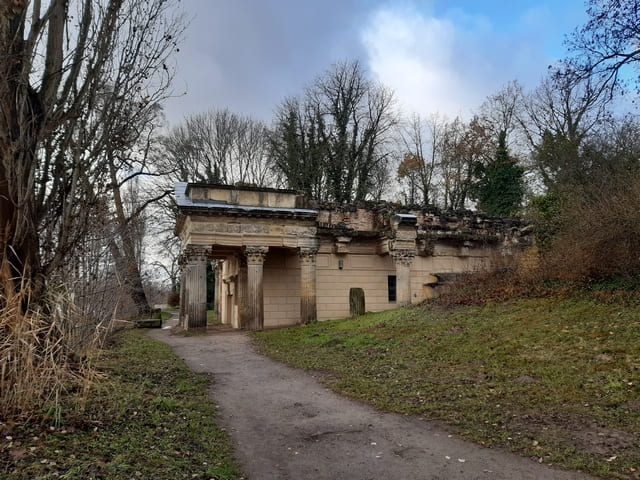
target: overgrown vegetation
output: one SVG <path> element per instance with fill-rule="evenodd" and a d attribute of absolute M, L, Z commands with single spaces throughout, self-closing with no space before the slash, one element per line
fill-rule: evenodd
<path fill-rule="evenodd" d="M 617 177 L 605 183 L 573 188 L 565 193 L 563 205 L 557 216 L 557 231 L 550 240 L 548 249 L 544 252 L 543 261 L 547 277 L 565 280 L 578 280 L 601 279 L 617 275 L 633 275 L 640 271 L 640 179 L 625 177 Z"/>
<path fill-rule="evenodd" d="M 586 294 L 568 294 L 564 297 L 532 298 L 481 306 L 446 309 L 439 307 L 419 306 L 368 315 L 352 320 L 330 321 L 303 327 L 254 333 L 254 340 L 262 352 L 294 366 L 324 372 L 323 381 L 333 389 L 388 411 L 416 414 L 426 418 L 444 421 L 460 434 L 484 445 L 504 447 L 548 464 L 582 470 L 608 478 L 638 478 L 640 457 L 640 306 L 601 302 Z"/>
<path fill-rule="evenodd" d="M 65 397 L 65 415 L 56 421 L 46 412 L 41 412 L 43 422 L 25 422 L 21 419 L 0 422 L 0 476 L 7 475 L 14 479 L 55 478 L 75 479 L 106 478 L 113 480 L 137 478 L 172 479 L 196 478 L 221 480 L 243 478 L 232 456 L 228 435 L 214 422 L 215 408 L 207 393 L 208 379 L 190 372 L 184 364 L 172 354 L 168 347 L 141 335 L 139 331 L 131 330 L 118 336 L 115 345 L 102 356 L 96 365 L 104 378 L 95 384 L 81 411 Z"/>
<path fill-rule="evenodd" d="M 44 411 L 56 421 L 60 420 L 62 404 L 67 394 L 72 393 L 73 402 L 82 402 L 87 389 L 96 376 L 90 360 L 90 353 L 101 345 L 110 324 L 94 325 L 89 323 L 76 306 L 67 296 L 61 293 L 48 300 L 57 307 L 52 311 L 46 312 L 32 305 L 28 296 L 28 289 L 22 289 L 21 293 L 3 300 L 4 306 L 0 311 L 0 419 L 28 417 L 38 411 Z"/>

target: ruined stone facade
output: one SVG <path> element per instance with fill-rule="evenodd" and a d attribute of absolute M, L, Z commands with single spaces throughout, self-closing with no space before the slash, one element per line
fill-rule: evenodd
<path fill-rule="evenodd" d="M 386 203 L 362 206 L 324 206 L 311 204 L 294 191 L 230 186 L 178 183 L 176 187 L 176 200 L 181 214 L 176 229 L 182 247 L 181 322 L 186 329 L 206 326 L 206 262 L 213 262 L 215 274 L 215 309 L 221 321 L 234 327 L 254 330 L 349 316 L 349 291 L 353 286 L 364 289 L 366 311 L 379 311 L 419 302 L 434 295 L 434 286 L 447 275 L 487 268 L 492 258 L 523 246 L 523 230 L 518 222 L 487 218 L 470 214 L 451 216 L 436 211 L 412 210 Z"/>

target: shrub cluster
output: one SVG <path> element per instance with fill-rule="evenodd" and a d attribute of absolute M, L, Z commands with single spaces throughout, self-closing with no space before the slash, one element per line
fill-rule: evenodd
<path fill-rule="evenodd" d="M 558 227 L 542 257 L 546 277 L 559 280 L 582 281 L 598 280 L 615 276 L 632 276 L 640 272 L 640 180 L 636 178 L 623 178 L 619 177 L 605 183 L 573 188 L 564 193 L 564 200 L 558 215 Z"/>

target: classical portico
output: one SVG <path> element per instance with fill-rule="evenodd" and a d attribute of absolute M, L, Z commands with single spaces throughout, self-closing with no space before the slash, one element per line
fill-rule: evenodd
<path fill-rule="evenodd" d="M 296 192 L 285 190 L 244 188 L 190 184 L 179 184 L 176 189 L 176 197 L 182 216 L 177 228 L 183 247 L 181 321 L 184 328 L 196 328 L 206 326 L 206 261 L 215 260 L 216 296 L 216 310 L 222 321 L 236 328 L 259 330 L 264 329 L 265 307 L 269 317 L 290 320 L 296 316 L 299 322 L 307 323 L 317 320 L 316 303 L 315 257 L 317 250 L 316 223 L 317 211 L 298 207 L 302 199 Z M 268 266 L 269 276 L 273 276 L 279 264 L 286 263 L 289 267 L 277 274 L 289 292 L 275 292 L 265 306 L 265 262 Z M 292 290 L 297 290 L 298 304 L 295 314 L 292 310 L 291 297 Z M 294 278 L 298 278 L 296 288 L 290 287 Z"/>
<path fill-rule="evenodd" d="M 178 183 L 175 192 L 180 215 L 176 228 L 182 247 L 181 323 L 185 329 L 207 327 L 207 264 L 213 267 L 215 279 L 214 309 L 220 321 L 234 328 L 254 330 L 349 316 L 349 290 L 356 287 L 365 293 L 365 311 L 379 311 L 421 301 L 435 294 L 439 278 L 450 278 L 452 274 L 488 267 L 490 257 L 521 244 L 518 224 L 477 216 L 458 217 L 427 210 L 397 210 L 397 205 L 381 203 L 373 207 L 308 204 L 305 198 L 295 191 L 239 186 Z"/>

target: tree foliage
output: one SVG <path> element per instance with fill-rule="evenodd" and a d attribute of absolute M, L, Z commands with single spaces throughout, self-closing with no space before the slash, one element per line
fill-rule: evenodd
<path fill-rule="evenodd" d="M 227 109 L 221 109 L 187 116 L 181 124 L 175 127 L 160 140 L 161 146 L 155 158 L 156 168 L 165 173 L 172 181 L 183 181 L 230 184 L 241 183 L 267 187 L 271 182 L 269 166 L 267 161 L 268 147 L 267 129 L 263 122 L 234 113 Z"/>
<path fill-rule="evenodd" d="M 588 174 L 582 153 L 583 144 L 591 135 L 595 135 L 610 119 L 609 100 L 596 79 L 583 78 L 570 68 L 553 70 L 532 93 L 525 98 L 521 115 L 519 121 L 532 150 L 533 167 L 547 188 L 554 188 L 558 186 L 583 183 L 588 180 Z"/>
<path fill-rule="evenodd" d="M 272 167 L 276 174 L 287 187 L 303 192 L 309 198 L 322 199 L 328 197 L 325 191 L 326 183 L 324 164 L 327 158 L 327 150 L 328 146 L 320 136 L 318 126 L 323 120 L 309 104 L 303 104 L 299 99 L 291 98 L 285 100 L 279 107 L 276 113 L 275 126 L 271 133 L 270 142 Z"/>
<path fill-rule="evenodd" d="M 500 131 L 497 148 L 494 156 L 486 163 L 480 163 L 476 164 L 474 173 L 475 179 L 471 187 L 471 195 L 478 203 L 478 209 L 490 215 L 499 216 L 512 216 L 516 214 L 521 205 L 524 192 L 523 180 L 524 168 L 518 165 L 517 161 L 510 156 L 506 144 L 506 131 Z"/>
<path fill-rule="evenodd" d="M 434 205 L 437 200 L 437 187 L 435 183 L 441 163 L 443 140 L 447 125 L 446 119 L 438 115 L 432 115 L 426 119 L 414 114 L 405 126 L 401 129 L 400 136 L 401 143 L 400 150 L 403 154 L 403 158 L 397 170 L 397 178 L 402 188 L 406 186 L 406 190 L 401 190 L 401 194 L 404 198 L 405 203 L 413 204 Z"/>
<path fill-rule="evenodd" d="M 476 164 L 484 163 L 490 154 L 492 146 L 486 130 L 476 116 L 467 124 L 463 123 L 459 118 L 448 124 L 444 134 L 442 149 L 441 170 L 443 189 L 443 205 L 445 209 L 458 210 L 465 209 L 470 198 L 470 192 Z"/>

